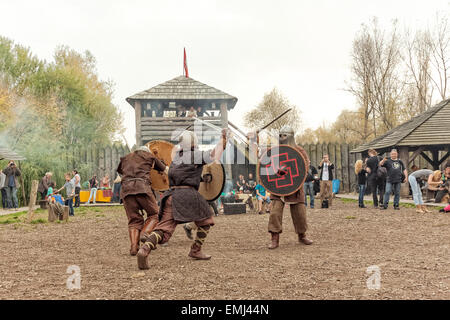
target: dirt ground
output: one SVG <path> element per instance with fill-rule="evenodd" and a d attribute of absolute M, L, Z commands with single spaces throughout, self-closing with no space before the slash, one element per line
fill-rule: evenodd
<path fill-rule="evenodd" d="M 265 249 L 270 240 L 267 231 L 268 214 L 219 215 L 203 249 L 214 257 L 209 261 L 193 261 L 187 255 L 191 242 L 179 226 L 167 247 L 160 247 L 149 256 L 151 270 L 141 271 L 137 268 L 136 258 L 130 256 L 125 213 L 122 207 L 76 211 L 76 216 L 67 223 L 0 224 L 0 299 L 450 299 L 450 232 L 450 216 L 442 213 L 419 214 L 410 208 L 403 208 L 399 211 L 390 210 L 358 209 L 356 203 L 336 200 L 332 209 L 308 209 L 309 236 L 315 243 L 310 246 L 298 244 L 287 208 L 284 218 L 284 231 L 281 236 L 281 247 L 275 250 Z M 67 268 L 72 265 L 79 265 L 81 274 L 81 289 L 67 290 Z M 381 280 L 379 289 L 368 290 L 366 282 L 371 275 L 365 272 L 372 264 L 379 267 Z"/>

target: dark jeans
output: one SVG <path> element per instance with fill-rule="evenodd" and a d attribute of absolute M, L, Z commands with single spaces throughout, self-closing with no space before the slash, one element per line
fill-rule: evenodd
<path fill-rule="evenodd" d="M 376 174 L 369 176 L 368 181 L 368 186 L 371 193 L 372 193 L 374 206 L 378 207 L 379 203 L 381 205 L 383 204 L 383 200 L 385 188 L 385 182 L 383 179 L 379 179 Z M 379 202 L 378 199 L 378 195 L 379 197 Z"/>
<path fill-rule="evenodd" d="M 7 207 L 10 208 L 18 208 L 17 187 L 5 187 L 7 196 Z"/>
<path fill-rule="evenodd" d="M 41 194 L 41 200 L 45 200 L 45 198 L 47 194 L 48 190 L 45 190 L 39 194 Z"/>
<path fill-rule="evenodd" d="M 364 185 L 359 185 L 359 207 L 364 206 L 364 198 L 366 187 L 365 183 Z"/>
<path fill-rule="evenodd" d="M 2 207 L 3 209 L 7 208 L 7 195 L 6 188 L 2 188 L 1 191 L 2 203 Z"/>
<path fill-rule="evenodd" d="M 120 197 L 121 183 L 115 183 L 113 187 L 113 195 L 112 202 L 120 202 Z"/>
<path fill-rule="evenodd" d="M 73 198 L 71 198 L 66 200 L 65 201 L 65 205 L 69 207 L 69 214 L 70 216 L 74 216 L 73 200 Z"/>
<path fill-rule="evenodd" d="M 384 198 L 384 207 L 387 208 L 388 206 L 390 195 L 393 190 L 394 192 L 394 207 L 399 207 L 400 194 L 401 186 L 401 182 L 393 183 L 387 182 L 386 184 L 386 188 Z"/>
<path fill-rule="evenodd" d="M 305 201 L 305 205 L 307 205 L 307 197 L 309 194 L 310 198 L 310 207 L 313 208 L 314 206 L 314 195 L 315 197 L 314 188 L 314 181 L 304 182 Z"/>
<path fill-rule="evenodd" d="M 80 206 L 80 194 L 81 188 L 79 187 L 75 187 L 75 205 L 73 206 L 78 207 Z"/>

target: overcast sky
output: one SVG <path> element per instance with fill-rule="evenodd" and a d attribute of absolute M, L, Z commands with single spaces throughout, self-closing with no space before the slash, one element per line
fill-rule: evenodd
<path fill-rule="evenodd" d="M 393 19 L 398 19 L 400 27 L 421 27 L 432 23 L 437 12 L 450 12 L 450 0 L 364 1 L 360 0 L 298 1 L 236 1 L 232 0 L 214 1 L 159 1 L 152 0 L 140 1 L 102 1 L 98 0 L 56 1 L 12 1 L 0 0 L 0 34 L 28 47 L 39 57 L 50 61 L 57 45 L 67 45 L 78 51 L 88 50 L 96 57 L 100 78 L 113 80 L 116 84 L 114 101 L 124 114 L 126 137 L 131 147 L 135 142 L 134 109 L 126 102 L 125 98 L 182 74 L 183 46 L 187 51 L 190 77 L 238 97 L 238 103 L 229 116 L 230 120 L 241 125 L 243 114 L 258 104 L 265 93 L 276 86 L 290 101 L 301 109 L 306 127 L 317 128 L 321 123 L 332 123 L 343 108 L 356 108 L 353 96 L 342 90 L 350 76 L 349 70 L 352 41 L 362 23 L 367 23 L 375 15 L 383 27 L 388 27 Z"/>

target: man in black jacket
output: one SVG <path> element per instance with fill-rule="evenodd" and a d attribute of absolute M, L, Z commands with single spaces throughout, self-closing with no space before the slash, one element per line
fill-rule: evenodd
<path fill-rule="evenodd" d="M 314 181 L 317 177 L 318 172 L 316 168 L 309 163 L 309 167 L 304 185 L 305 193 L 305 204 L 307 207 L 307 197 L 309 194 L 310 198 L 310 208 L 314 208 L 314 198 L 315 194 L 314 187 Z"/>
<path fill-rule="evenodd" d="M 332 200 L 332 185 L 334 165 L 329 160 L 329 155 L 324 153 L 323 158 L 318 167 L 321 171 L 320 176 L 320 197 L 322 201 L 327 200 L 329 206 L 331 206 Z"/>
<path fill-rule="evenodd" d="M 369 169 L 370 167 L 370 172 L 368 176 L 368 184 L 373 197 L 373 203 L 375 208 L 378 208 L 378 204 L 381 208 L 383 205 L 383 199 L 385 188 L 385 178 L 379 177 L 377 173 L 380 159 L 379 159 L 377 151 L 373 149 L 368 150 L 369 157 L 366 164 Z M 377 190 L 379 196 L 379 200 L 378 202 Z"/>

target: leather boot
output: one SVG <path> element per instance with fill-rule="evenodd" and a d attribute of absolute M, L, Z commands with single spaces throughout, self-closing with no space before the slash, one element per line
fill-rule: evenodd
<path fill-rule="evenodd" d="M 271 232 L 271 243 L 268 248 L 270 249 L 274 249 L 278 247 L 279 245 L 279 233 L 277 233 Z"/>
<path fill-rule="evenodd" d="M 137 254 L 137 260 L 139 269 L 144 270 L 150 269 L 149 268 L 148 263 L 148 255 L 150 254 L 151 250 L 149 245 L 147 244 L 143 244 L 145 245 L 142 245 Z"/>
<path fill-rule="evenodd" d="M 140 232 L 139 230 L 134 228 L 130 228 L 129 231 L 130 243 L 131 241 L 130 255 L 135 256 L 137 253 L 139 249 L 139 238 Z"/>
<path fill-rule="evenodd" d="M 158 218 L 157 215 L 156 215 L 147 219 L 141 231 L 140 236 L 140 240 L 143 244 L 144 243 L 148 240 L 148 238 L 156 226 L 158 222 Z"/>
<path fill-rule="evenodd" d="M 298 238 L 300 243 L 302 243 L 306 245 L 310 245 L 314 242 L 313 241 L 308 239 L 304 233 L 300 233 L 302 234 L 298 234 Z"/>
<path fill-rule="evenodd" d="M 201 246 L 194 242 L 194 243 L 191 247 L 191 249 L 188 255 L 188 256 L 197 260 L 207 260 L 211 259 L 211 256 L 209 255 L 204 254 L 201 250 Z"/>

